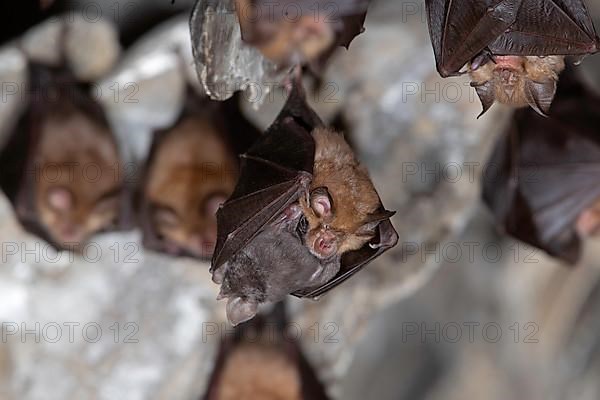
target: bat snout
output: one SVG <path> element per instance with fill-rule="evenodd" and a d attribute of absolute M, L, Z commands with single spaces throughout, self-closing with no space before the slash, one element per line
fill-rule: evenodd
<path fill-rule="evenodd" d="M 326 231 L 321 231 L 317 234 L 313 244 L 313 248 L 318 258 L 328 258 L 332 256 L 337 251 L 336 236 L 330 232 Z"/>

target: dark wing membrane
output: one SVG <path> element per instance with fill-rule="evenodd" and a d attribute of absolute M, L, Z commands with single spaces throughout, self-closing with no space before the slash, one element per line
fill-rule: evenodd
<path fill-rule="evenodd" d="M 217 224 L 218 228 L 216 248 L 212 261 L 211 271 L 222 265 L 234 254 L 242 249 L 267 224 L 273 220 L 288 206 L 297 201 L 301 193 L 310 182 L 314 155 L 314 141 L 309 132 L 296 126 L 291 122 L 282 126 L 288 128 L 271 132 L 267 132 L 249 152 L 242 156 L 241 171 L 238 183 L 232 195 L 217 212 Z M 310 160 L 310 164 L 303 161 Z"/>
<path fill-rule="evenodd" d="M 574 165 L 557 165 L 553 167 L 540 169 L 535 176 L 540 179 L 523 186 L 523 194 L 528 200 L 533 211 L 533 218 L 540 233 L 540 241 L 549 242 L 558 237 L 566 230 L 571 229 L 574 222 L 580 214 L 596 200 L 600 197 L 600 159 L 595 163 L 585 163 Z"/>
<path fill-rule="evenodd" d="M 484 202 L 492 212 L 496 221 L 504 221 L 514 205 L 518 182 L 516 172 L 516 157 L 514 156 L 518 150 L 518 133 L 516 124 L 513 122 L 507 132 L 498 139 L 492 154 L 486 164 L 482 178 L 482 198 Z"/>
<path fill-rule="evenodd" d="M 315 145 L 311 132 L 317 126 L 323 125 L 321 121 L 305 102 L 301 88 L 296 83 L 283 109 L 270 128 L 242 157 L 240 176 L 234 192 L 217 213 L 218 234 L 216 246 L 212 261 L 211 272 L 222 265 L 234 254 L 243 248 L 265 225 L 273 220 L 288 206 L 297 200 L 301 192 L 306 189 L 312 177 L 314 159 Z"/>
<path fill-rule="evenodd" d="M 522 0 L 522 4 L 514 24 L 507 31 L 488 46 L 493 54 L 510 55 L 575 55 L 595 53 L 598 47 L 598 39 L 590 16 L 582 0 Z"/>
<path fill-rule="evenodd" d="M 501 170 L 501 178 L 497 184 L 484 182 L 484 199 L 495 215 L 497 221 L 509 234 L 568 262 L 575 263 L 580 256 L 580 240 L 573 226 L 580 213 L 600 197 L 600 138 L 597 134 L 599 100 L 596 96 L 583 89 L 569 70 L 559 86 L 559 94 L 551 110 L 550 117 L 545 118 L 528 109 L 516 111 L 512 129 L 500 141 L 491 160 L 505 160 Z M 511 139 L 517 146 L 507 146 Z"/>
<path fill-rule="evenodd" d="M 441 0 L 426 0 L 426 4 L 430 36 L 435 54 L 437 69 L 441 76 L 445 77 L 457 74 L 463 66 L 483 50 L 511 26 L 516 20 L 521 0 L 481 0 L 477 1 Z"/>
<path fill-rule="evenodd" d="M 372 240 L 373 248 L 368 244 L 358 250 L 346 253 L 342 256 L 340 272 L 330 281 L 320 287 L 298 291 L 292 294 L 297 297 L 304 297 L 316 299 L 327 292 L 339 285 L 348 279 L 370 262 L 384 253 L 396 245 L 398 240 L 398 235 L 389 219 L 387 219 L 378 224 L 376 237 Z"/>

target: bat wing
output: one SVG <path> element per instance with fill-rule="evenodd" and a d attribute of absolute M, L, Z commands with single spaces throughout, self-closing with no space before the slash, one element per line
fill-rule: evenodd
<path fill-rule="evenodd" d="M 282 111 L 266 132 L 241 158 L 240 176 L 233 194 L 222 206 L 217 213 L 218 232 L 216 246 L 211 265 L 211 272 L 221 266 L 234 254 L 243 248 L 267 224 L 272 221 L 287 207 L 298 200 L 300 194 L 308 188 L 312 175 L 315 147 L 311 133 L 314 128 L 323 124 L 315 113 L 307 106 L 299 85 L 295 85 Z"/>
<path fill-rule="evenodd" d="M 394 213 L 388 212 L 388 218 L 380 222 L 377 228 L 377 234 L 370 243 L 355 251 L 348 252 L 342 256 L 340 272 L 331 280 L 325 284 L 317 288 L 309 289 L 296 292 L 292 294 L 297 297 L 305 297 L 315 299 L 339 285 L 348 279 L 370 262 L 384 253 L 396 245 L 398 240 L 398 235 L 390 221 L 389 218 Z"/>
<path fill-rule="evenodd" d="M 580 240 L 573 225 L 580 213 L 600 197 L 600 140 L 596 133 L 598 104 L 598 98 L 583 90 L 569 78 L 564 81 L 569 86 L 561 90 L 548 118 L 541 117 L 530 110 L 520 110 L 515 115 L 512 129 L 500 141 L 491 160 L 501 160 L 500 179 L 496 182 L 484 182 L 484 200 L 492 210 L 498 223 L 511 235 L 570 263 L 576 263 L 580 253 Z M 515 146 L 506 145 L 515 138 L 519 141 Z"/>
<path fill-rule="evenodd" d="M 458 74 L 462 67 L 480 53 L 510 27 L 516 20 L 519 8 L 522 0 L 489 0 L 467 1 L 445 0 L 426 0 L 426 5 L 430 38 L 433 46 L 437 69 L 441 76 L 445 77 Z"/>
<path fill-rule="evenodd" d="M 494 41 L 490 43 L 489 48 L 493 54 L 508 55 L 578 55 L 595 53 L 598 49 L 598 39 L 590 16 L 582 0 L 522 0 L 522 4 L 518 13 L 515 23 L 508 28 L 507 32 L 501 35 Z"/>

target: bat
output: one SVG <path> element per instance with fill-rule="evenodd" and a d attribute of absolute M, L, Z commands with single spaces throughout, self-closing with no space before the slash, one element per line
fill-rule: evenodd
<path fill-rule="evenodd" d="M 25 228 L 41 237 L 59 249 L 79 250 L 95 233 L 127 227 L 128 199 L 116 142 L 101 108 L 76 82 L 68 72 L 33 65 L 30 72 L 32 85 L 29 95 L 30 99 L 29 108 L 19 123 L 1 159 L 0 164 L 6 163 L 13 179 L 4 181 L 18 218 Z M 14 151 L 26 160 L 10 167 L 10 162 L 16 160 L 9 155 Z M 16 144 L 21 148 L 10 148 Z"/>
<path fill-rule="evenodd" d="M 144 245 L 148 248 L 173 255 L 209 259 L 214 251 L 217 231 L 216 210 L 231 195 L 236 184 L 239 170 L 237 151 L 243 150 L 244 144 L 255 140 L 258 134 L 232 105 L 238 101 L 237 97 L 223 104 L 204 99 L 200 101 L 190 90 L 186 106 L 180 117 L 172 127 L 157 132 L 146 164 L 141 205 L 141 219 Z"/>
<path fill-rule="evenodd" d="M 312 135 L 315 142 L 315 154 L 312 183 L 310 189 L 310 196 L 300 198 L 303 212 L 308 222 L 308 229 L 304 241 L 312 254 L 321 259 L 327 259 L 333 256 L 340 256 L 346 252 L 359 249 L 371 240 L 375 234 L 374 230 L 381 221 L 389 219 L 394 213 L 380 209 L 380 200 L 366 169 L 359 163 L 350 147 L 341 134 L 327 129 L 319 128 L 313 130 Z"/>
<path fill-rule="evenodd" d="M 485 113 L 495 101 L 518 107 L 530 106 L 543 115 L 547 113 L 555 93 L 558 76 L 564 68 L 565 56 L 581 57 L 598 51 L 598 39 L 591 18 L 582 0 L 567 1 L 561 0 L 487 0 L 467 1 L 427 0 L 426 4 L 430 37 L 433 46 L 437 70 L 443 78 L 467 72 L 480 99 Z"/>
<path fill-rule="evenodd" d="M 332 135 L 338 134 L 325 129 L 320 119 L 306 103 L 301 85 L 297 81 L 293 86 L 284 108 L 274 122 L 254 145 L 242 157 L 240 177 L 233 194 L 221 207 L 217 213 L 218 228 L 216 249 L 211 262 L 211 272 L 216 283 L 226 281 L 231 260 L 237 261 L 236 255 L 248 253 L 264 247 L 262 243 L 269 243 L 267 237 L 274 232 L 284 232 L 293 243 L 285 243 L 291 249 L 298 250 L 297 243 L 302 243 L 308 228 L 308 220 L 303 224 L 304 213 L 297 224 L 294 218 L 282 219 L 290 215 L 296 216 L 293 205 L 300 205 L 300 199 L 309 196 L 314 169 L 316 144 L 312 132 L 316 129 L 322 129 Z M 346 280 L 369 262 L 396 244 L 398 237 L 389 220 L 391 213 L 386 211 L 378 198 L 377 208 L 372 215 L 372 231 L 369 242 L 358 249 L 345 252 L 336 251 L 332 256 L 340 258 L 339 270 L 332 279 L 314 288 L 315 280 L 306 281 L 306 287 L 292 292 L 295 296 L 316 298 Z M 244 301 L 249 298 L 242 293 L 226 293 L 229 297 L 228 314 L 245 316 L 234 320 L 251 318 L 255 310 L 254 305 L 243 302 L 234 303 L 232 299 L 240 296 Z M 331 271 L 330 259 L 314 256 L 310 259 L 304 250 L 299 257 L 305 263 L 310 260 L 317 264 L 308 270 L 313 271 Z M 259 282 L 243 282 L 254 288 L 261 288 L 263 298 L 273 301 L 275 292 L 279 294 L 288 288 L 271 288 L 265 293 L 264 280 Z M 263 260 L 262 264 L 277 265 L 279 254 L 271 249 L 265 256 L 274 255 L 274 260 Z M 283 267 L 276 270 L 278 274 L 302 274 L 302 271 L 291 271 L 282 262 Z M 270 282 L 277 282 L 278 277 L 273 277 Z"/>
<path fill-rule="evenodd" d="M 233 335 L 225 335 L 221 342 L 213 371 L 203 400 L 231 400 L 243 398 L 249 400 L 275 399 L 282 400 L 328 400 L 325 390 L 315 372 L 304 356 L 298 343 L 286 337 L 285 332 L 289 324 L 285 311 L 285 304 L 281 302 L 276 304 L 269 314 L 259 316 L 250 322 L 236 327 Z"/>
<path fill-rule="evenodd" d="M 517 111 L 509 129 L 499 140 L 489 162 L 497 172 L 492 178 L 484 179 L 483 200 L 492 211 L 496 221 L 503 231 L 568 263 L 576 264 L 581 252 L 581 238 L 596 233 L 600 222 L 597 208 L 600 197 L 600 141 L 597 132 L 600 98 L 589 90 L 573 75 L 572 70 L 562 76 L 556 99 L 551 108 L 547 119 L 527 109 Z"/>
<path fill-rule="evenodd" d="M 312 0 L 271 2 L 266 0 L 235 0 L 235 8 L 241 30 L 242 40 L 260 50 L 263 55 L 281 67 L 287 67 L 299 64 L 302 65 L 308 63 L 317 71 L 321 68 L 337 46 L 349 47 L 351 41 L 365 30 L 364 26 L 369 0 Z"/>
<path fill-rule="evenodd" d="M 266 227 L 240 251 L 232 256 L 226 264 L 213 272 L 213 280 L 222 286 L 217 300 L 228 298 L 226 311 L 228 319 L 234 326 L 253 318 L 257 312 L 259 304 L 266 302 L 276 302 L 282 300 L 290 293 L 307 288 L 315 288 L 326 283 L 336 275 L 340 268 L 340 255 L 334 254 L 325 259 L 317 258 L 300 240 L 307 226 L 300 205 L 292 203 L 280 216 L 277 220 Z"/>

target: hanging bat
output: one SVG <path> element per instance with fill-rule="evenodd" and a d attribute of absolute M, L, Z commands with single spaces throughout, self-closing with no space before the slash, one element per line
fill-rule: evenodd
<path fill-rule="evenodd" d="M 529 110 L 517 110 L 510 129 L 498 142 L 489 163 L 498 173 L 484 181 L 483 196 L 485 202 L 492 211 L 499 226 L 507 233 L 569 263 L 576 263 L 580 256 L 582 237 L 596 233 L 600 224 L 598 206 L 600 199 L 600 138 L 597 131 L 600 112 L 600 98 L 586 89 L 570 72 L 563 75 L 556 99 L 547 119 Z"/>
<path fill-rule="evenodd" d="M 287 0 L 276 2 L 265 0 L 235 0 L 235 10 L 239 21 L 243 40 L 259 49 L 263 55 L 281 67 L 286 67 L 310 63 L 315 70 L 319 70 L 338 45 L 348 48 L 353 39 L 364 31 L 364 24 L 369 0 L 303 0 L 299 1 Z"/>
<path fill-rule="evenodd" d="M 7 188 L 19 219 L 26 229 L 40 236 L 59 249 L 79 250 L 95 233 L 127 227 L 127 196 L 116 142 L 101 108 L 75 81 L 74 77 L 67 72 L 33 65 L 31 71 L 30 107 L 20 121 L 2 159 L 10 171 L 11 153 L 25 154 L 25 161 L 19 165 L 23 169 L 12 173 L 13 182 L 2 188 Z M 22 148 L 10 148 L 15 144 L 20 144 Z M 18 175 L 18 182 L 13 181 Z"/>
<path fill-rule="evenodd" d="M 249 323 L 236 327 L 233 335 L 225 335 L 221 342 L 214 369 L 210 378 L 204 400 L 236 400 L 240 399 L 253 400 L 275 399 L 280 400 L 328 400 L 325 390 L 315 372 L 304 356 L 298 343 L 284 335 L 289 324 L 285 311 L 285 304 L 281 302 L 274 306 L 273 310 L 268 315 L 261 315 Z"/>
<path fill-rule="evenodd" d="M 540 114 L 547 114 L 555 93 L 558 76 L 564 68 L 565 56 L 575 56 L 579 58 L 598 51 L 598 39 L 590 16 L 582 0 L 567 1 L 539 0 L 486 0 L 468 1 L 426 0 L 429 30 L 438 71 L 443 78 L 468 72 L 483 106 L 482 114 L 486 112 L 495 101 L 517 107 L 531 106 Z"/>
<path fill-rule="evenodd" d="M 296 82 L 282 111 L 268 130 L 242 157 L 241 175 L 233 194 L 217 212 L 218 227 L 217 244 L 211 267 L 214 282 L 223 284 L 220 298 L 228 297 L 228 317 L 232 323 L 238 323 L 253 317 L 260 302 L 279 300 L 289 293 L 302 297 L 317 297 L 346 280 L 371 260 L 395 245 L 398 237 L 389 220 L 393 213 L 385 210 L 366 173 L 359 165 L 341 135 L 325 128 L 316 114 L 307 106 L 300 84 Z M 353 188 L 346 189 L 343 182 L 322 176 L 331 172 L 334 178 L 349 178 Z M 327 213 L 323 212 L 324 202 L 323 195 L 327 196 Z M 333 148 L 323 149 L 322 144 L 334 144 Z M 264 267 L 265 271 L 260 276 L 254 271 Z M 258 277 L 252 280 L 235 278 L 251 276 Z M 279 248 L 275 248 L 272 244 L 276 237 Z M 339 168 L 348 169 L 344 174 Z"/>
<path fill-rule="evenodd" d="M 190 90 L 186 107 L 173 127 L 157 132 L 147 163 L 143 187 L 140 218 L 144 234 L 143 240 L 146 247 L 173 255 L 209 259 L 214 251 L 217 231 L 216 210 L 231 195 L 236 184 L 239 170 L 236 153 L 248 148 L 242 145 L 256 139 L 258 134 L 233 106 L 238 101 L 237 97 L 223 104 L 207 100 L 199 100 Z"/>

